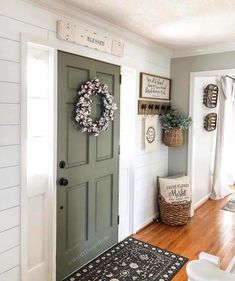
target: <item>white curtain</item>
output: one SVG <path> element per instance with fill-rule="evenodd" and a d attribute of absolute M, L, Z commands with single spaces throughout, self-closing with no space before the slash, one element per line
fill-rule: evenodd
<path fill-rule="evenodd" d="M 235 180 L 235 81 L 228 77 L 224 76 L 220 80 L 219 102 L 218 121 L 217 132 L 216 149 L 214 170 L 213 181 L 213 187 L 211 195 L 211 199 L 218 199 L 223 198 L 232 192 L 229 186 L 234 184 Z"/>

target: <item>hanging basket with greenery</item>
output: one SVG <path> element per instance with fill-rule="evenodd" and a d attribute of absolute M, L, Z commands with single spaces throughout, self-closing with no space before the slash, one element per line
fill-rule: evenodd
<path fill-rule="evenodd" d="M 183 131 L 188 129 L 191 124 L 192 120 L 191 117 L 180 115 L 176 109 L 172 108 L 166 113 L 162 115 L 160 115 L 160 121 L 162 126 L 163 132 L 163 140 L 164 144 L 170 147 L 178 147 L 183 145 Z"/>

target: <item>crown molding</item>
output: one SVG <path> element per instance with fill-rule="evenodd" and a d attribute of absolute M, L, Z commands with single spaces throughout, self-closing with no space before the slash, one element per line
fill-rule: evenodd
<path fill-rule="evenodd" d="M 122 38 L 122 39 L 130 42 L 135 43 L 148 49 L 152 51 L 166 56 L 170 58 L 173 56 L 173 49 L 170 48 L 161 44 L 158 44 L 155 42 L 130 31 L 112 23 L 89 13 L 67 3 L 61 1 L 51 0 L 23 0 L 23 1 L 35 6 L 45 9 L 60 16 L 64 17 L 68 17 L 70 20 L 73 19 L 77 21 L 81 24 L 84 24 L 91 28 L 97 28 L 102 30 L 113 36 L 114 35 L 118 39 Z"/>
<path fill-rule="evenodd" d="M 228 42 L 226 43 L 210 44 L 210 45 L 198 47 L 189 48 L 185 49 L 175 50 L 173 52 L 173 58 L 187 57 L 194 56 L 211 54 L 228 52 L 235 51 L 235 42 Z"/>
<path fill-rule="evenodd" d="M 143 47 L 157 54 L 163 55 L 169 58 L 176 58 L 194 56 L 224 52 L 235 51 L 235 42 L 220 43 L 194 47 L 177 49 L 166 45 L 157 43 L 149 39 L 137 34 L 96 16 L 89 13 L 69 4 L 64 1 L 60 0 L 23 0 L 23 1 L 35 6 L 49 11 L 57 15 L 70 20 L 75 20 L 82 25 L 86 25 L 88 27 L 92 29 L 99 29 L 104 32 L 117 39 L 131 42 Z"/>

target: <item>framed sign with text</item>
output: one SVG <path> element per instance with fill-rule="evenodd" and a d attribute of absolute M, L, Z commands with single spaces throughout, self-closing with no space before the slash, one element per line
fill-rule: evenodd
<path fill-rule="evenodd" d="M 170 100 L 170 96 L 171 80 L 168 78 L 166 78 L 158 76 L 145 73 L 140 73 L 140 97 L 143 98 L 165 100 L 169 101 Z"/>

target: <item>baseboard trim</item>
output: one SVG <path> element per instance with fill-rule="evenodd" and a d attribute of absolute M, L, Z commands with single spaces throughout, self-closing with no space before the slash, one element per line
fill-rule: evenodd
<path fill-rule="evenodd" d="M 138 233 L 153 223 L 154 223 L 155 219 L 159 217 L 159 213 L 156 213 L 156 214 L 147 219 L 142 225 L 143 226 L 138 227 L 138 228 L 136 231 L 135 229 L 133 234 L 137 234 Z"/>
<path fill-rule="evenodd" d="M 207 195 L 194 205 L 194 212 L 196 210 L 209 200 L 210 196 L 210 193 Z"/>

